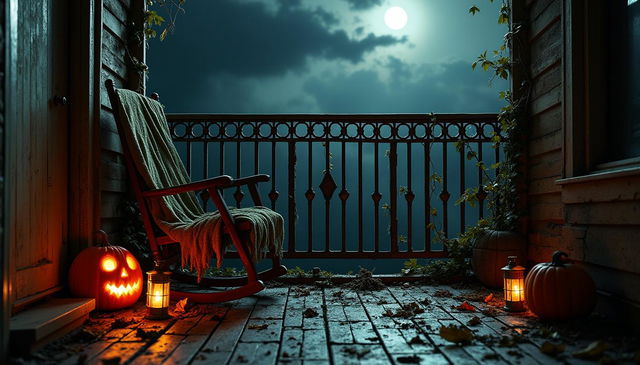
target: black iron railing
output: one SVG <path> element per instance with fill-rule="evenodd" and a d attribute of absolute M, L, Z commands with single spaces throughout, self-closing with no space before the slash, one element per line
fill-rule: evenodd
<path fill-rule="evenodd" d="M 285 258 L 379 258 L 440 257 L 447 256 L 444 248 L 434 240 L 434 226 L 448 235 L 463 231 L 486 213 L 485 194 L 480 190 L 478 194 L 478 204 L 472 209 L 465 204 L 455 204 L 455 198 L 468 187 L 481 185 L 483 174 L 475 159 L 467 159 L 466 151 L 455 147 L 456 142 L 465 141 L 468 148 L 473 148 L 479 159 L 492 163 L 500 161 L 501 149 L 495 147 L 491 137 L 500 130 L 495 114 L 385 115 L 218 115 L 168 114 L 170 131 L 188 170 L 194 180 L 224 174 L 235 176 L 263 173 L 273 176 L 269 185 L 263 188 L 272 208 L 284 215 L 287 224 Z M 242 206 L 245 193 L 239 189 L 226 198 L 235 200 L 237 206 Z"/>

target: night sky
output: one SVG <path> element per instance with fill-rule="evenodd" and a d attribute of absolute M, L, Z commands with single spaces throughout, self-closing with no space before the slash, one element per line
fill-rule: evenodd
<path fill-rule="evenodd" d="M 489 74 L 472 70 L 470 64 L 481 51 L 495 49 L 504 33 L 504 28 L 496 23 L 498 6 L 485 1 L 479 4 L 482 11 L 472 17 L 467 10 L 475 2 L 464 0 L 228 0 L 188 0 L 185 4 L 186 13 L 178 16 L 175 32 L 162 42 L 157 39 L 151 40 L 148 54 L 149 76 L 148 90 L 160 93 L 168 112 L 259 113 L 360 113 L 495 112 L 501 104 L 496 95 L 505 84 L 489 85 Z M 391 30 L 384 22 L 385 11 L 393 5 L 405 8 L 408 18 L 407 26 L 400 30 Z"/>
<path fill-rule="evenodd" d="M 467 11 L 475 2 L 464 0 L 216 0 L 187 0 L 184 13 L 178 17 L 175 32 L 164 41 L 151 40 L 148 55 L 149 74 L 148 91 L 159 93 L 167 112 L 200 113 L 497 113 L 502 103 L 496 95 L 508 85 L 499 79 L 490 84 L 491 74 L 471 69 L 471 64 L 482 51 L 495 49 L 501 42 L 505 27 L 496 24 L 498 5 L 480 2 L 481 12 L 473 16 Z M 306 247 L 308 218 L 304 193 L 309 183 L 307 161 L 313 158 L 312 185 L 316 195 L 313 205 L 314 249 L 321 249 L 326 235 L 324 224 L 324 202 L 318 186 L 324 175 L 324 146 L 316 142 L 310 157 L 305 144 L 299 142 L 296 147 L 298 158 L 296 181 L 297 219 L 296 230 L 298 250 Z M 424 247 L 425 213 L 423 145 L 414 143 L 413 189 L 416 195 L 413 219 L 415 248 Z M 276 158 L 282 162 L 273 171 L 268 144 L 261 144 L 260 172 L 277 177 L 279 196 L 275 209 L 287 219 L 287 143 L 277 143 Z M 286 266 L 319 267 L 337 272 L 356 271 L 359 265 L 377 269 L 377 273 L 398 272 L 403 260 L 366 261 L 328 260 L 287 260 Z M 225 168 L 221 171 L 216 146 L 209 145 L 209 174 L 249 175 L 253 173 L 252 143 L 242 147 L 241 172 L 236 172 L 235 146 L 226 143 Z M 374 150 L 372 144 L 363 144 L 364 179 L 365 249 L 371 249 L 373 238 L 371 227 L 374 208 L 371 199 L 375 177 L 373 173 Z M 352 171 L 357 162 L 355 144 L 346 144 L 347 189 L 352 193 L 346 205 L 349 217 L 357 216 L 357 191 Z M 388 144 L 381 144 L 378 153 L 381 164 L 379 179 L 382 204 L 389 202 Z M 404 28 L 394 31 L 385 24 L 385 13 L 392 5 L 404 8 L 409 20 Z M 340 246 L 340 202 L 335 192 L 331 206 L 331 242 L 334 249 Z M 449 217 L 450 234 L 455 235 L 459 226 L 458 208 L 453 204 L 461 192 L 457 186 L 450 186 Z M 191 176 L 194 181 L 205 177 L 201 170 L 203 147 L 194 145 Z M 459 155 L 449 144 L 449 176 L 452 181 L 459 181 Z M 478 182 L 477 169 L 472 161 L 465 161 L 465 184 L 469 188 Z M 399 195 L 399 234 L 407 235 L 406 201 Z M 331 172 L 337 183 L 342 178 L 338 143 L 331 145 L 335 167 Z M 381 213 L 381 248 L 389 247 L 388 214 Z M 442 173 L 442 146 L 435 146 L 431 152 L 434 172 Z M 356 228 L 351 220 L 347 232 L 348 250 L 357 246 Z M 466 209 L 466 223 L 473 224 L 478 218 L 477 209 Z M 406 166 L 406 146 L 399 146 L 399 166 Z M 407 185 L 406 171 L 400 168 L 398 186 Z M 271 186 L 262 183 L 261 191 L 264 200 Z M 432 196 L 431 205 L 442 210 L 442 203 Z M 485 156 L 494 154 L 487 145 Z M 228 202 L 233 202 L 231 191 L 226 196 Z M 184 156 L 184 146 L 178 145 L 179 152 Z M 432 219 L 438 225 L 439 216 Z"/>

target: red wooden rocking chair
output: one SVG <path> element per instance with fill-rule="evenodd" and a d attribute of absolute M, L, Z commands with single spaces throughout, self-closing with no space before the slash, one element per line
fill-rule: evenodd
<path fill-rule="evenodd" d="M 149 208 L 148 199 L 188 192 L 205 190 L 220 214 L 223 225 L 223 232 L 233 244 L 246 271 L 246 276 L 234 278 L 202 278 L 198 284 L 195 276 L 176 272 L 172 277 L 178 281 L 191 284 L 197 284 L 201 287 L 237 287 L 226 291 L 211 292 L 172 290 L 170 296 L 175 299 L 189 298 L 190 301 L 200 303 L 214 303 L 238 299 L 260 291 L 265 288 L 261 280 L 268 280 L 284 275 L 288 271 L 280 262 L 280 257 L 271 249 L 272 268 L 263 272 L 257 273 L 254 262 L 249 256 L 249 250 L 247 246 L 248 237 L 252 227 L 250 222 L 235 222 L 221 194 L 222 189 L 247 185 L 255 206 L 261 206 L 262 202 L 256 186 L 257 183 L 269 181 L 270 177 L 264 174 L 235 179 L 224 175 L 182 185 L 159 189 L 149 190 L 133 162 L 129 147 L 123 133 L 123 118 L 120 114 L 120 101 L 112 80 L 105 82 L 123 149 L 125 162 L 130 180 L 130 184 L 138 204 L 154 261 L 162 268 L 166 268 L 170 265 L 179 262 L 179 256 L 174 248 L 178 243 L 162 232 L 155 224 Z M 157 96 L 152 98 L 157 101 Z"/>

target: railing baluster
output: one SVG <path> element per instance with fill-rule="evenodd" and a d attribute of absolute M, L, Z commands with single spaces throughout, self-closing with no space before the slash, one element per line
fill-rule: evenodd
<path fill-rule="evenodd" d="M 319 186 L 325 199 L 325 252 L 330 252 L 330 238 L 331 234 L 330 227 L 330 202 L 334 192 L 337 187 L 331 173 L 331 163 L 330 142 L 324 142 L 325 148 L 325 170 L 323 179 Z M 324 127 L 328 130 L 329 126 Z"/>
<path fill-rule="evenodd" d="M 255 141 L 257 142 L 254 142 L 254 174 L 258 174 L 259 172 L 259 142 Z"/>
<path fill-rule="evenodd" d="M 308 228 L 307 229 L 308 233 L 307 252 L 313 252 L 313 218 L 312 220 L 313 212 L 313 201 L 315 194 L 312 187 L 313 175 L 313 156 L 312 149 L 313 143 L 308 141 L 308 188 L 305 193 L 305 197 L 307 200 L 307 212 L 308 220 L 307 224 Z"/>
<path fill-rule="evenodd" d="M 225 143 L 224 141 L 220 141 L 219 144 L 219 161 L 220 159 L 219 168 L 219 175 L 224 175 L 224 171 L 225 169 L 224 167 L 225 163 L 224 144 Z"/>
<path fill-rule="evenodd" d="M 241 146 L 239 141 L 237 142 L 236 143 L 236 178 L 240 178 L 242 177 L 241 172 Z M 234 198 L 236 201 L 236 207 L 239 208 L 241 207 L 241 201 L 243 200 L 244 194 L 241 189 L 239 185 L 237 188 L 236 186 L 236 190 L 234 193 Z"/>
<path fill-rule="evenodd" d="M 484 200 L 486 195 L 483 188 L 483 176 L 484 172 L 480 166 L 478 166 L 478 188 L 479 186 L 478 195 L 478 201 L 479 217 L 481 220 L 484 216 L 483 207 L 484 209 Z M 478 159 L 483 162 L 483 145 L 482 141 L 477 143 L 478 153 Z"/>
<path fill-rule="evenodd" d="M 447 143 L 442 141 L 443 151 L 442 157 L 443 175 L 443 189 L 440 195 L 440 198 L 443 203 L 443 230 L 445 237 L 448 237 L 448 202 L 450 195 L 448 191 L 448 170 L 447 147 Z"/>
<path fill-rule="evenodd" d="M 464 194 L 465 188 L 465 162 L 466 158 L 465 154 L 465 150 L 463 147 L 460 151 L 460 161 L 459 165 L 460 169 L 460 195 Z M 459 205 L 460 207 L 460 233 L 465 232 L 465 202 L 461 201 Z"/>
<path fill-rule="evenodd" d="M 208 179 L 209 177 L 208 164 L 208 142 L 204 140 L 203 145 L 203 179 Z M 201 192 L 200 196 L 203 210 L 205 211 L 207 210 L 207 206 L 209 199 L 208 193 L 206 194 L 202 194 Z M 206 190 L 202 191 L 205 192 Z"/>
<path fill-rule="evenodd" d="M 289 251 L 292 251 L 296 245 L 296 235 L 295 226 L 297 222 L 297 218 L 295 194 L 296 164 L 297 163 L 296 146 L 296 142 L 289 142 L 288 145 L 288 213 L 289 235 L 288 239 L 289 245 Z"/>
<path fill-rule="evenodd" d="M 191 175 L 191 143 L 192 142 L 188 141 L 186 143 L 186 167 L 187 173 L 190 177 Z"/>
<path fill-rule="evenodd" d="M 412 206 L 415 196 L 412 189 L 412 144 L 407 142 L 407 179 L 408 183 L 407 190 L 405 194 L 405 198 L 407 202 L 407 237 L 406 235 L 407 252 L 412 252 L 413 250 L 412 244 L 413 240 L 413 227 L 412 223 L 413 219 L 413 211 Z"/>
<path fill-rule="evenodd" d="M 271 151 L 272 173 L 271 179 L 272 185 L 271 190 L 268 195 L 271 202 L 272 210 L 275 210 L 276 200 L 278 199 L 279 193 L 276 189 L 276 180 L 277 176 L 276 171 L 277 171 L 276 166 L 276 142 L 271 142 Z"/>
<path fill-rule="evenodd" d="M 424 185 L 425 213 L 425 251 L 430 252 L 432 251 L 431 244 L 431 215 L 431 171 L 430 150 L 431 146 L 430 142 L 424 142 Z"/>
<path fill-rule="evenodd" d="M 379 252 L 379 224 L 380 226 L 379 217 L 379 203 L 382 197 L 379 191 L 379 158 L 378 154 L 379 148 L 379 144 L 374 142 L 374 193 L 372 193 L 372 197 L 374 205 L 374 252 Z"/>
<path fill-rule="evenodd" d="M 349 194 L 346 188 L 346 143 L 342 141 L 341 161 L 341 165 L 342 177 L 341 182 L 342 188 L 339 197 L 341 201 L 342 212 L 341 233 L 341 240 L 342 244 L 341 246 L 342 252 L 347 252 L 346 239 L 346 202 L 349 196 Z"/>
<path fill-rule="evenodd" d="M 362 157 L 362 152 L 363 144 L 359 140 L 358 145 L 358 238 L 358 252 L 363 252 L 364 250 L 363 223 L 363 180 Z"/>
<path fill-rule="evenodd" d="M 389 211 L 390 215 L 390 236 L 391 252 L 398 252 L 398 239 L 397 216 L 397 198 L 398 194 L 397 177 L 397 144 L 392 142 L 390 145 L 389 153 L 390 171 L 390 207 Z"/>

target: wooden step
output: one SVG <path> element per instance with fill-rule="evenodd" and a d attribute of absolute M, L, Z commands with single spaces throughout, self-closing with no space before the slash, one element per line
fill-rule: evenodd
<path fill-rule="evenodd" d="M 95 299 L 91 298 L 52 298 L 41 304 L 34 306 L 11 317 L 10 322 L 10 336 L 11 352 L 18 354 L 23 354 L 32 351 L 80 326 L 88 317 L 89 313 L 95 308 Z"/>

